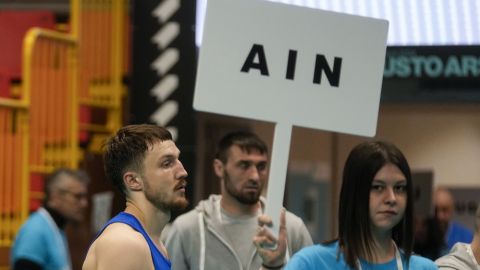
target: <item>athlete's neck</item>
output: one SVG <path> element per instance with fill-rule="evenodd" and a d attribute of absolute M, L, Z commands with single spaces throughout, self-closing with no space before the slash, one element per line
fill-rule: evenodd
<path fill-rule="evenodd" d="M 146 225 L 146 220 L 145 216 L 143 212 L 134 202 L 127 198 L 125 212 L 126 212 L 136 217 L 142 225 L 143 226 L 145 227 Z"/>
<path fill-rule="evenodd" d="M 165 226 L 169 221 L 170 217 L 170 212 L 166 213 L 160 210 L 156 209 L 155 210 L 147 209 L 147 207 L 143 207 L 139 204 L 135 202 L 128 198 L 126 204 L 125 212 L 131 214 L 137 218 L 144 228 L 153 239 L 155 242 L 160 236 L 162 231 Z"/>

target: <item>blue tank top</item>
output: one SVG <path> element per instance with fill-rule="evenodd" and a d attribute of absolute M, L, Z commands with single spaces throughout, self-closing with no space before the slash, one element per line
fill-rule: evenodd
<path fill-rule="evenodd" d="M 147 242 L 151 252 L 151 255 L 155 270 L 171 270 L 171 262 L 163 256 L 164 255 L 160 252 L 144 229 L 139 221 L 132 215 L 128 213 L 124 212 L 120 212 L 120 213 L 108 221 L 97 235 L 96 238 L 104 231 L 106 227 L 113 223 L 123 223 L 128 225 L 138 232 L 142 234 Z"/>

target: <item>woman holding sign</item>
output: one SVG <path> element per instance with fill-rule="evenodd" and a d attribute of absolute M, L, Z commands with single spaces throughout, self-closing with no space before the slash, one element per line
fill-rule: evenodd
<path fill-rule="evenodd" d="M 413 203 L 412 180 L 409 166 L 404 156 L 399 149 L 392 144 L 379 141 L 362 143 L 355 147 L 350 153 L 345 165 L 339 205 L 338 239 L 326 243 L 305 248 L 294 255 L 286 267 L 287 270 L 320 269 L 351 269 L 362 270 L 373 269 L 377 270 L 408 269 L 437 269 L 433 262 L 423 257 L 412 255 L 412 250 L 414 233 L 413 224 Z"/>

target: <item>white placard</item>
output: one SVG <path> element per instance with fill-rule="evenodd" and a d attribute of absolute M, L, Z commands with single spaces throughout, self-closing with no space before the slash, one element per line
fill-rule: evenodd
<path fill-rule="evenodd" d="M 113 196 L 114 195 L 112 191 L 104 191 L 106 192 L 97 193 L 92 196 L 92 202 L 93 206 L 92 209 L 92 229 L 95 233 L 99 232 L 108 221 L 111 217 L 111 212 Z"/>
<path fill-rule="evenodd" d="M 297 126 L 368 136 L 375 134 L 385 56 L 388 21 L 258 0 L 208 0 L 203 40 L 200 52 L 199 65 L 193 106 L 198 110 L 231 115 L 273 122 L 287 121 Z M 322 71 L 320 84 L 313 82 L 317 55 L 323 55 L 333 70 L 335 57 L 341 58 L 341 66 L 338 87 L 332 86 L 327 78 L 326 73 Z M 262 46 L 269 75 L 262 75 L 260 69 L 250 68 L 247 73 L 241 71 L 255 43 L 259 45 L 252 51 L 259 51 Z M 295 70 L 293 80 L 286 79 L 289 50 L 297 51 Z M 259 63 L 260 52 L 255 54 L 254 63 Z"/>
<path fill-rule="evenodd" d="M 208 0 L 194 99 L 194 108 L 198 110 L 277 123 L 270 170 L 267 211 L 274 221 L 278 220 L 283 197 L 292 125 L 366 136 L 374 136 L 376 129 L 383 70 L 384 66 L 388 25 L 388 21 L 288 5 L 259 0 Z"/>

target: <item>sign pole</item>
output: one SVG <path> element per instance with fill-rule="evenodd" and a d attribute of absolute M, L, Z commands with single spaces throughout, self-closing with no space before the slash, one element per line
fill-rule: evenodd
<path fill-rule="evenodd" d="M 272 151 L 271 156 L 271 164 L 270 164 L 266 206 L 265 213 L 267 215 L 272 219 L 273 225 L 271 229 L 274 235 L 278 238 L 280 222 L 280 214 L 283 207 L 283 202 L 285 185 L 288 165 L 292 128 L 292 124 L 290 123 L 278 122 L 275 127 Z"/>

